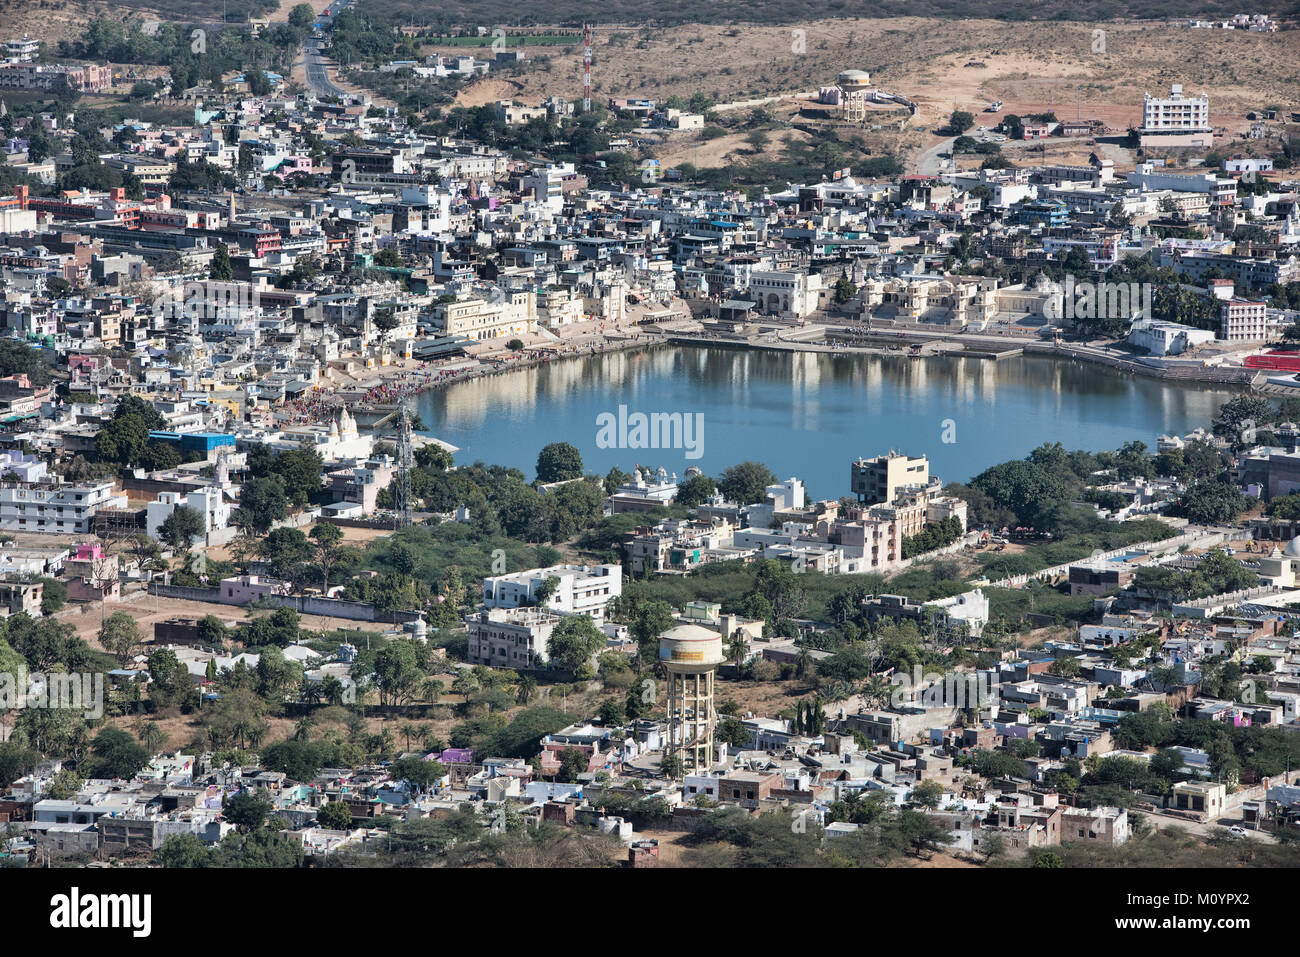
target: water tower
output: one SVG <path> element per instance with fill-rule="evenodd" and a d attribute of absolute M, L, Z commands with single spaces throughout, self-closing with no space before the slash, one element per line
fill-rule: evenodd
<path fill-rule="evenodd" d="M 841 108 L 843 117 L 846 121 L 860 123 L 866 120 L 866 107 L 870 84 L 870 76 L 867 71 L 852 69 L 841 71 L 837 78 L 837 85 L 841 92 Z"/>
<path fill-rule="evenodd" d="M 659 658 L 668 673 L 667 694 L 667 709 L 669 735 L 665 753 L 681 757 L 685 769 L 706 769 L 710 767 L 716 718 L 714 707 L 714 677 L 717 666 L 724 661 L 723 639 L 719 633 L 696 625 L 685 624 L 669 629 L 660 637 Z"/>

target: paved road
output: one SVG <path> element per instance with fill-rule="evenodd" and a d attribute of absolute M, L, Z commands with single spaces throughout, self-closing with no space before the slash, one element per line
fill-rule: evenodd
<path fill-rule="evenodd" d="M 943 140 L 928 149 L 919 156 L 916 171 L 919 175 L 936 176 L 945 171 L 949 161 L 941 158 L 939 154 L 951 151 L 955 137 Z"/>
<path fill-rule="evenodd" d="M 312 38 L 305 41 L 302 48 L 306 72 L 307 83 L 310 88 L 319 95 L 342 97 L 347 93 L 331 81 L 325 60 L 320 51 L 319 40 Z"/>

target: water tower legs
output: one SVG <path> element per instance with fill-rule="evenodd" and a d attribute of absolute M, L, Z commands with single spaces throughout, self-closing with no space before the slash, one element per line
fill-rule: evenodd
<path fill-rule="evenodd" d="M 669 723 L 669 736 L 668 753 L 678 755 L 682 760 L 684 769 L 706 770 L 712 766 L 713 743 L 716 714 L 714 707 L 714 670 L 694 673 L 677 673 L 669 668 L 667 686 L 667 711 Z"/>

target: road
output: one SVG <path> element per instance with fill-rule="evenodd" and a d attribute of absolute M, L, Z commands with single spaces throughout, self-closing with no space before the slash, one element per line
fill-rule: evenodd
<path fill-rule="evenodd" d="M 1202 837 L 1223 837 L 1230 836 L 1227 825 L 1240 823 L 1240 817 L 1225 817 L 1216 822 L 1202 822 L 1189 820 L 1173 815 L 1145 810 L 1141 812 L 1153 829 L 1164 830 L 1170 827 L 1178 827 L 1189 833 Z M 1278 843 L 1276 837 L 1270 832 L 1247 829 L 1247 836 L 1238 839 L 1273 844 Z"/>
<path fill-rule="evenodd" d="M 319 95 L 326 96 L 344 97 L 347 93 L 331 81 L 325 59 L 320 51 L 320 41 L 312 37 L 303 42 L 302 49 L 308 86 Z"/>
<path fill-rule="evenodd" d="M 947 169 L 949 161 L 940 157 L 940 154 L 950 152 L 955 138 L 949 138 L 941 141 L 920 154 L 917 165 L 917 174 L 927 176 L 938 176 Z"/>

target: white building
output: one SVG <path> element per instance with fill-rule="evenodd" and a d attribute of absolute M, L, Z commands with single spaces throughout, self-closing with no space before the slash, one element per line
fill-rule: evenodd
<path fill-rule="evenodd" d="M 476 297 L 438 305 L 435 310 L 435 321 L 439 323 L 443 334 L 449 336 L 463 336 L 477 340 L 482 340 L 535 333 L 537 326 L 536 294 L 531 289 L 503 294 L 499 292 L 492 294 L 492 298 L 500 297 L 499 301 L 490 301 Z"/>
<path fill-rule="evenodd" d="M 749 294 L 758 302 L 758 311 L 769 314 L 790 314 L 798 318 L 803 318 L 816 309 L 821 285 L 820 274 L 791 271 L 753 271 L 750 277 Z"/>
<path fill-rule="evenodd" d="M 554 627 L 560 620 L 559 616 L 538 608 L 491 608 L 481 611 L 479 617 L 468 622 L 468 637 L 467 660 L 471 663 L 518 670 L 524 670 L 544 667 L 548 661 L 548 643 Z"/>
<path fill-rule="evenodd" d="M 199 514 L 204 524 L 204 535 L 193 537 L 192 544 L 202 544 L 210 533 L 227 527 L 232 510 L 232 506 L 223 489 L 215 485 L 194 490 L 184 495 L 177 492 L 160 492 L 157 500 L 149 503 L 146 508 L 147 522 L 147 531 L 150 537 L 160 541 L 160 528 L 178 507 L 188 507 Z"/>
<path fill-rule="evenodd" d="M 26 63 L 38 60 L 40 41 L 24 33 L 21 39 L 10 39 L 6 41 L 6 56 L 8 61 Z"/>
<path fill-rule="evenodd" d="M 1145 93 L 1143 103 L 1143 118 L 1141 130 L 1142 134 L 1176 134 L 1207 133 L 1211 131 L 1207 95 L 1185 96 L 1181 84 L 1172 84 L 1169 97 L 1155 97 Z"/>
<path fill-rule="evenodd" d="M 928 606 L 942 609 L 947 615 L 950 622 L 964 622 L 968 624 L 971 636 L 978 637 L 989 620 L 989 601 L 980 588 L 972 591 L 927 603 Z"/>
<path fill-rule="evenodd" d="M 529 195 L 536 201 L 546 206 L 552 213 L 559 214 L 563 209 L 563 182 L 576 176 L 576 169 L 572 163 L 564 163 L 536 169 L 521 179 L 521 187 L 524 194 Z M 540 115 L 545 117 L 546 109 L 540 109 Z"/>
<path fill-rule="evenodd" d="M 560 565 L 487 578 L 483 582 L 483 601 L 487 608 L 516 608 L 536 603 L 538 591 L 548 579 L 553 577 L 559 580 L 555 590 L 542 607 L 562 614 L 585 614 L 597 621 L 603 620 L 607 603 L 622 594 L 621 564 L 607 564 L 596 566 Z"/>
<path fill-rule="evenodd" d="M 1268 339 L 1267 304 L 1265 300 L 1255 301 L 1235 297 L 1221 303 L 1219 339 L 1230 341 L 1264 341 Z"/>
<path fill-rule="evenodd" d="M 1152 319 L 1139 319 L 1133 323 L 1128 339 L 1129 343 L 1140 348 L 1146 349 L 1149 354 L 1158 356 L 1179 355 L 1197 346 L 1214 341 L 1215 333 L 1211 330 L 1203 330 L 1177 323 Z"/>
<path fill-rule="evenodd" d="M 92 530 L 94 516 L 100 509 L 111 508 L 127 509 L 128 503 L 125 495 L 115 494 L 113 482 L 102 482 L 93 485 L 73 484 L 0 484 L 0 529 L 41 533 L 84 533 Z"/>

